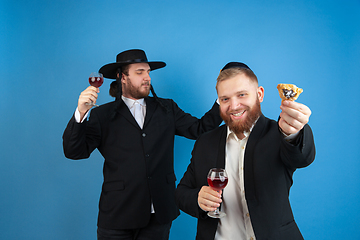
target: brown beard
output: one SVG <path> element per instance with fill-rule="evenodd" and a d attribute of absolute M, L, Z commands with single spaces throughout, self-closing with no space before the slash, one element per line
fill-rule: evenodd
<path fill-rule="evenodd" d="M 148 89 L 145 91 L 140 91 L 140 89 L 135 87 L 134 84 L 133 86 L 129 77 L 126 77 L 127 86 L 126 91 L 127 95 L 133 97 L 131 98 L 139 99 L 144 98 L 148 96 L 150 92 L 150 82 L 149 85 L 149 89 Z M 123 88 L 125 91 L 124 87 Z"/>
<path fill-rule="evenodd" d="M 220 115 L 221 117 L 229 128 L 231 130 L 237 135 L 242 134 L 245 132 L 249 132 L 252 127 L 261 114 L 261 108 L 259 99 L 258 98 L 255 104 L 252 108 L 248 107 L 245 110 L 247 111 L 248 115 L 245 120 L 234 122 L 228 114 L 225 114 L 220 111 Z"/>

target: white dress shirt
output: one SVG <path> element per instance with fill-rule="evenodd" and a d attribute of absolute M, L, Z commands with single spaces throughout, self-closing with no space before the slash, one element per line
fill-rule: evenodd
<path fill-rule="evenodd" d="M 140 127 L 142 128 L 143 126 L 144 121 L 146 113 L 146 103 L 144 100 L 144 98 L 135 100 L 121 96 L 124 102 L 128 107 L 130 111 L 134 117 L 137 121 Z M 137 112 L 136 108 L 136 104 L 140 104 L 140 106 L 141 112 L 139 113 Z M 137 115 L 139 114 L 139 116 Z"/>
<path fill-rule="evenodd" d="M 215 236 L 214 240 L 256 240 L 255 235 L 252 227 L 251 220 L 245 196 L 244 177 L 244 155 L 248 138 L 256 122 L 255 123 L 249 132 L 244 132 L 245 137 L 240 140 L 233 131 L 231 131 L 227 126 L 227 134 L 225 156 L 225 169 L 228 175 L 228 183 L 223 192 L 223 202 L 220 210 L 224 212 L 228 215 L 220 219 Z M 299 132 L 294 134 L 287 135 L 280 129 L 286 141 L 292 141 L 298 136 Z"/>
<path fill-rule="evenodd" d="M 244 153 L 250 132 L 244 133 L 245 137 L 241 140 L 237 138 L 236 134 L 228 128 L 227 131 L 226 150 L 225 155 L 225 169 L 228 175 L 228 183 L 223 192 L 223 202 L 220 210 L 224 212 L 228 215 L 220 219 L 215 237 L 215 240 L 255 240 L 255 235 L 252 226 L 245 196 L 244 181 Z"/>

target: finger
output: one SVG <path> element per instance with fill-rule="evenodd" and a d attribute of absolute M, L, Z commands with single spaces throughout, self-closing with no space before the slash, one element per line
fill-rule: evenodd
<path fill-rule="evenodd" d="M 218 208 L 216 207 L 211 207 L 203 204 L 199 204 L 199 206 L 203 211 L 208 212 L 212 212 L 216 210 Z"/>
<path fill-rule="evenodd" d="M 89 86 L 89 87 L 85 89 L 85 90 L 81 92 L 80 96 L 87 95 L 91 95 L 89 94 L 96 95 L 98 92 L 99 94 L 99 89 L 95 87 L 91 86 Z"/>
<path fill-rule="evenodd" d="M 84 90 L 86 91 L 82 92 L 79 98 L 79 103 L 83 103 L 82 104 L 87 102 L 88 103 L 92 101 L 94 102 L 96 101 L 98 96 L 97 92 L 93 90 L 87 90 L 89 91 Z"/>
<path fill-rule="evenodd" d="M 311 111 L 310 108 L 303 104 L 293 101 L 283 101 L 281 105 L 281 107 L 285 108 L 289 108 L 298 111 L 296 112 L 301 112 L 302 114 L 310 116 L 311 115 Z"/>
<path fill-rule="evenodd" d="M 83 91 L 90 91 L 88 90 L 99 92 L 99 88 L 93 86 L 89 86 Z"/>
<path fill-rule="evenodd" d="M 288 122 L 291 126 L 292 121 L 297 121 L 301 123 L 301 124 L 305 124 L 308 123 L 311 112 L 309 108 L 306 106 L 302 104 L 298 104 L 297 103 L 296 108 L 288 107 L 287 106 L 282 104 L 280 107 L 282 111 L 280 117 L 283 117 L 287 123 Z"/>
<path fill-rule="evenodd" d="M 296 132 L 300 131 L 302 128 L 300 124 L 298 127 L 293 126 L 288 123 L 282 118 L 279 121 L 279 126 L 284 133 L 288 135 L 298 133 Z"/>
<path fill-rule="evenodd" d="M 309 116 L 292 109 L 286 109 L 280 113 L 280 118 L 284 120 L 285 123 L 299 130 L 303 128 L 304 125 L 308 123 L 309 119 Z"/>
<path fill-rule="evenodd" d="M 301 114 L 289 112 L 284 112 L 284 111 L 280 113 L 280 118 L 287 124 L 297 129 L 301 128 L 308 122 L 308 118 L 305 116 Z"/>
<path fill-rule="evenodd" d="M 302 123 L 305 124 L 308 122 L 310 115 L 304 114 L 304 113 L 297 110 L 289 109 L 289 110 L 285 112 L 290 117 L 296 120 L 297 121 Z"/>
<path fill-rule="evenodd" d="M 92 86 L 90 86 L 82 92 L 81 95 L 94 94 L 96 94 L 100 92 L 99 90 L 100 89 Z"/>
<path fill-rule="evenodd" d="M 198 201 L 199 206 L 203 206 L 204 207 L 200 207 L 204 210 L 209 211 L 209 208 L 216 208 L 220 206 L 220 203 L 211 201 L 211 200 L 206 199 L 202 198 L 199 198 Z"/>
<path fill-rule="evenodd" d="M 221 203 L 222 201 L 221 196 L 216 196 L 211 194 L 205 193 L 201 194 L 199 194 L 198 198 L 200 202 L 203 202 L 205 204 L 210 202 L 215 203 Z"/>
<path fill-rule="evenodd" d="M 221 194 L 215 191 L 209 187 L 205 186 L 199 191 L 198 196 L 198 204 L 201 209 L 205 211 L 213 211 L 218 207 L 219 207 L 221 202 L 222 202 L 221 198 Z"/>
<path fill-rule="evenodd" d="M 199 198 L 198 200 L 198 204 L 201 209 L 205 211 L 213 211 L 217 208 L 220 207 L 220 203 L 214 202 L 210 200 L 203 198 Z"/>
<path fill-rule="evenodd" d="M 222 191 L 219 192 L 215 190 L 208 186 L 203 186 L 200 191 L 199 194 L 199 195 L 204 196 L 202 195 L 212 196 L 216 198 L 221 198 Z"/>
<path fill-rule="evenodd" d="M 86 113 L 89 109 L 91 109 L 96 102 L 98 95 L 97 93 L 99 92 L 97 88 L 90 86 L 81 93 L 78 100 L 78 109 L 81 115 L 82 114 Z"/>

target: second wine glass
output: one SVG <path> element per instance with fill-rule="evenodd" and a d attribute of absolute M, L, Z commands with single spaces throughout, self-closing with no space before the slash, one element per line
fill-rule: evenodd
<path fill-rule="evenodd" d="M 208 174 L 207 177 L 207 181 L 210 187 L 217 191 L 219 191 L 224 188 L 225 188 L 228 182 L 228 177 L 226 172 L 225 169 L 219 168 L 213 168 L 211 169 L 210 169 Z M 213 218 L 220 218 L 226 216 L 226 213 L 219 211 L 219 209 L 218 207 L 215 211 L 209 212 L 208 211 L 208 216 L 212 217 Z"/>

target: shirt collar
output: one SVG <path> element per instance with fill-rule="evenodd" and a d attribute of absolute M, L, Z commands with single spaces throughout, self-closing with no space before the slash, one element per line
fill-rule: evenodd
<path fill-rule="evenodd" d="M 139 99 L 135 100 L 125 97 L 122 95 L 121 97 L 122 99 L 129 108 L 132 108 L 134 106 L 135 102 L 139 102 L 141 106 L 146 106 L 146 102 L 145 102 L 144 98 Z"/>
<path fill-rule="evenodd" d="M 227 126 L 227 140 L 231 134 L 232 135 L 235 137 L 236 141 L 240 141 L 245 139 L 250 135 L 251 131 L 250 132 L 246 132 L 242 133 L 246 136 L 242 139 L 239 139 L 235 133 Z"/>

